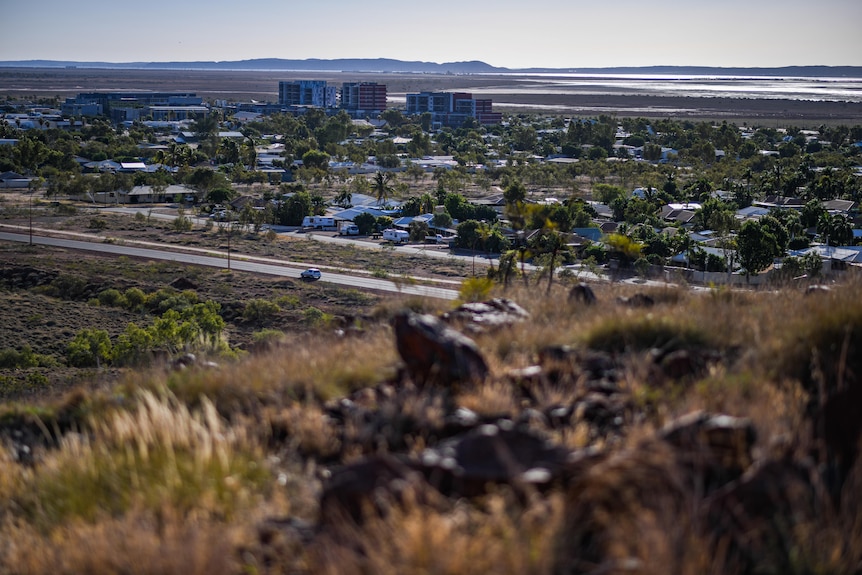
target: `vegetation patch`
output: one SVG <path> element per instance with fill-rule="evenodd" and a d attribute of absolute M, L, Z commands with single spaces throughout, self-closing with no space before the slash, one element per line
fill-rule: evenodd
<path fill-rule="evenodd" d="M 647 351 L 651 349 L 659 349 L 665 352 L 684 349 L 695 349 L 707 347 L 712 343 L 707 330 L 702 326 L 684 320 L 648 314 L 643 315 L 619 316 L 606 319 L 597 324 L 583 336 L 584 345 L 592 349 L 616 353 Z"/>

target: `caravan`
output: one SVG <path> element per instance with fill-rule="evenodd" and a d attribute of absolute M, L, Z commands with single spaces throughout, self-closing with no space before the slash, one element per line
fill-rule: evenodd
<path fill-rule="evenodd" d="M 395 243 L 407 243 L 409 239 L 409 233 L 406 231 L 394 229 L 387 229 L 383 231 L 383 240 L 387 241 L 391 241 Z"/>
<path fill-rule="evenodd" d="M 335 218 L 322 216 L 307 216 L 303 218 L 302 225 L 303 228 L 309 228 L 325 230 L 326 229 L 335 229 L 336 225 Z"/>

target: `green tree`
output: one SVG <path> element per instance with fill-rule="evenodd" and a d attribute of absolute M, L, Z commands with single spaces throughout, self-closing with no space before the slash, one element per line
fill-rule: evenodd
<path fill-rule="evenodd" d="M 85 328 L 78 332 L 67 348 L 67 357 L 70 365 L 77 367 L 88 367 L 93 366 L 100 368 L 103 361 L 110 360 L 112 352 L 112 346 L 109 334 L 105 330 Z"/>
<path fill-rule="evenodd" d="M 846 217 L 840 214 L 831 215 L 825 211 L 820 217 L 818 221 L 817 228 L 818 232 L 830 246 L 835 246 L 848 245 L 852 243 L 853 235 L 853 229 L 850 220 Z"/>
<path fill-rule="evenodd" d="M 432 224 L 435 228 L 440 229 L 446 229 L 451 228 L 453 221 L 452 216 L 445 210 L 434 214 L 432 218 Z"/>
<path fill-rule="evenodd" d="M 344 208 L 348 208 L 352 206 L 352 194 L 349 190 L 345 188 L 336 195 L 335 200 L 335 204 L 339 206 Z"/>
<path fill-rule="evenodd" d="M 302 224 L 303 218 L 312 214 L 312 202 L 310 194 L 304 190 L 299 190 L 294 193 L 283 202 L 278 212 L 278 220 L 281 225 L 292 226 L 298 226 Z"/>
<path fill-rule="evenodd" d="M 314 149 L 313 150 L 309 150 L 302 155 L 302 162 L 304 167 L 312 169 L 316 169 L 326 171 L 328 167 L 329 155 L 322 151 Z"/>
<path fill-rule="evenodd" d="M 127 324 L 125 332 L 119 336 L 116 343 L 113 348 L 112 360 L 114 364 L 121 365 L 137 365 L 141 364 L 153 348 L 153 337 L 149 330 L 138 326 L 134 322 Z"/>
<path fill-rule="evenodd" d="M 626 196 L 625 190 L 621 187 L 604 183 L 599 183 L 593 186 L 592 194 L 594 199 L 604 204 L 609 205 L 617 198 L 625 198 Z"/>
<path fill-rule="evenodd" d="M 737 250 L 741 264 L 745 271 L 747 276 L 754 275 L 767 268 L 773 261 L 774 256 L 779 251 L 776 239 L 757 221 L 747 221 L 741 228 L 737 237 Z"/>
<path fill-rule="evenodd" d="M 365 212 L 358 215 L 354 218 L 353 222 L 359 229 L 360 235 L 369 235 L 375 230 L 376 218 L 370 213 Z"/>
<path fill-rule="evenodd" d="M 429 232 L 429 227 L 426 221 L 414 220 L 409 224 L 410 241 L 415 242 L 419 242 L 423 241 Z"/>

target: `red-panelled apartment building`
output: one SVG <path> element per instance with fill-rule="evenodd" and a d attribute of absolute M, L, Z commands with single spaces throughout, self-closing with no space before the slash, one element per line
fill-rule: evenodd
<path fill-rule="evenodd" d="M 351 83 L 343 83 L 341 94 L 341 108 L 347 110 L 348 112 L 361 114 L 365 113 L 380 112 L 386 109 L 387 105 L 387 88 L 385 84 L 380 84 L 373 82 L 353 82 Z"/>

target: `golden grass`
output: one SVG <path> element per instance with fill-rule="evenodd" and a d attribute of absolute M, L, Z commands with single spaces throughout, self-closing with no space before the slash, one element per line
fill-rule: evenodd
<path fill-rule="evenodd" d="M 225 429 L 212 404 L 204 399 L 202 412 L 191 413 L 188 408 L 169 398 L 160 398 L 144 391 L 134 411 L 118 411 L 103 421 L 93 422 L 93 435 L 69 434 L 63 438 L 60 449 L 44 453 L 39 466 L 20 472 L 15 481 L 4 494 L 0 506 L 47 532 L 70 521 L 82 520 L 88 522 L 121 515 L 136 507 L 156 512 L 164 507 L 182 516 L 191 516 L 227 518 L 255 500 L 268 480 L 269 474 L 261 459 L 259 450 L 246 439 L 241 429 Z"/>
<path fill-rule="evenodd" d="M 330 574 L 374 573 L 381 575 L 417 575 L 431 573 L 446 575 L 494 574 L 513 575 L 550 573 L 553 560 L 554 533 L 559 527 L 562 517 L 562 504 L 559 498 L 543 501 L 537 500 L 526 508 L 516 509 L 508 493 L 487 496 L 480 508 L 462 505 L 449 512 L 432 512 L 425 508 L 408 505 L 406 509 L 396 511 L 388 518 L 375 520 L 354 534 L 362 552 L 339 545 L 336 541 L 323 539 L 312 551 L 315 572 Z"/>
<path fill-rule="evenodd" d="M 525 400 L 511 382 L 512 369 L 534 365 L 543 347 L 564 345 L 606 351 L 619 365 L 619 384 L 628 399 L 632 417 L 623 436 L 609 440 L 594 437 L 584 422 L 542 431 L 552 442 L 571 448 L 601 447 L 613 462 L 593 469 L 578 499 L 561 488 L 519 500 L 503 488 L 475 502 L 453 502 L 444 509 L 411 503 L 358 527 L 343 526 L 338 535 L 318 535 L 309 545 L 276 528 L 276 539 L 260 538 L 258 528 L 269 520 L 292 517 L 314 521 L 323 465 L 351 462 L 371 450 L 390 451 L 387 442 L 368 443 L 361 418 L 338 423 L 328 416 L 325 402 L 349 396 L 382 420 L 423 422 L 438 430 L 447 414 L 447 397 L 398 388 L 395 375 L 400 363 L 387 320 L 398 306 L 390 303 L 370 312 L 372 323 L 359 335 L 336 336 L 319 330 L 302 337 L 287 337 L 270 349 L 215 368 L 136 372 L 112 391 L 118 400 L 90 397 L 75 404 L 81 427 L 65 426 L 58 448 L 37 447 L 32 467 L 16 462 L 11 447 L 0 445 L 0 573 L 377 573 L 382 574 L 561 573 L 560 563 L 581 535 L 569 523 L 577 501 L 591 502 L 602 530 L 604 561 L 588 567 L 607 572 L 669 573 L 723 573 L 730 569 L 720 548 L 711 547 L 695 529 L 689 500 L 661 508 L 663 481 L 628 468 L 624 454 L 634 453 L 668 421 L 697 409 L 751 418 L 757 429 L 756 459 L 807 435 L 806 407 L 818 384 L 846 384 L 857 376 L 862 317 L 856 282 L 811 297 L 789 287 L 778 292 L 719 290 L 697 293 L 671 288 L 652 289 L 621 285 L 597 286 L 597 306 L 569 303 L 566 286 L 558 284 L 547 298 L 543 289 L 516 283 L 506 291 L 496 288 L 490 295 L 511 298 L 531 312 L 528 320 L 475 338 L 492 369 L 488 381 L 457 391 L 451 403 L 487 415 L 521 416 L 525 407 L 539 410 L 576 400 L 584 379 L 576 375 L 535 389 L 533 399 Z M 842 508 L 796 526 L 782 543 L 795 550 L 788 562 L 800 572 L 853 572 L 862 558 L 862 510 L 857 492 L 862 485 L 862 464 L 857 464 L 845 490 Z M 705 370 L 686 380 L 657 379 L 652 348 L 705 350 L 715 357 Z M 617 304 L 616 297 L 646 291 L 657 301 L 654 307 L 633 309 Z M 405 437 L 401 451 L 414 455 L 434 443 L 433 433 Z M 442 311 L 448 304 L 402 300 L 398 303 L 428 312 Z M 661 454 L 646 462 L 661 470 Z"/>

